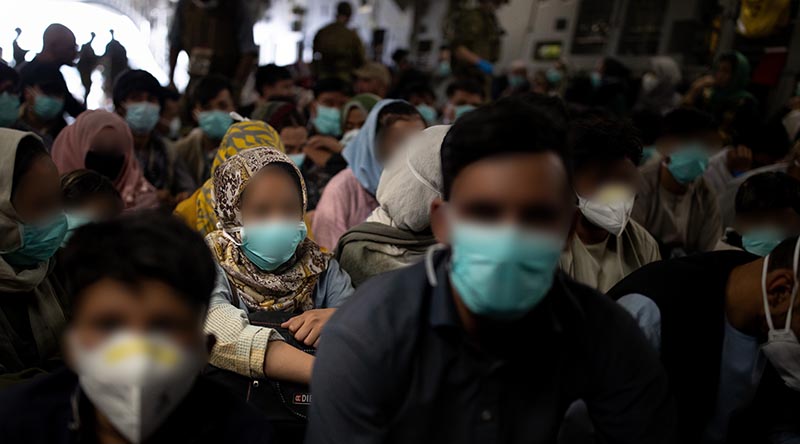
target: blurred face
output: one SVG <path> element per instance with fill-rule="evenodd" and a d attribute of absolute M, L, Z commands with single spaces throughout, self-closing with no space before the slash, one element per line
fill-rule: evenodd
<path fill-rule="evenodd" d="M 574 178 L 574 187 L 577 194 L 585 198 L 589 198 L 595 194 L 601 187 L 612 184 L 623 185 L 635 190 L 638 173 L 637 168 L 631 160 L 627 159 L 619 160 L 603 165 L 593 165 L 583 168 L 575 173 Z"/>
<path fill-rule="evenodd" d="M 349 110 L 345 119 L 345 124 L 344 131 L 346 132 L 355 129 L 360 129 L 364 125 L 367 115 L 364 111 L 356 107 L 354 107 Z"/>
<path fill-rule="evenodd" d="M 482 104 L 483 100 L 480 94 L 471 93 L 466 91 L 460 90 L 456 90 L 451 97 L 450 102 L 453 106 L 468 105 L 479 106 Z"/>
<path fill-rule="evenodd" d="M 460 220 L 492 225 L 513 224 L 521 227 L 549 231 L 564 238 L 570 229 L 574 209 L 573 200 L 565 167 L 557 155 L 548 153 L 513 154 L 487 158 L 473 163 L 461 170 L 453 181 L 449 199 L 446 204 L 439 198 L 432 203 L 432 226 L 437 240 L 449 245 L 450 233 L 447 211 L 451 212 Z"/>
<path fill-rule="evenodd" d="M 332 91 L 321 93 L 316 99 L 316 103 L 325 106 L 335 108 L 342 109 L 349 99 L 349 97 L 344 94 L 340 92 Z"/>
<path fill-rule="evenodd" d="M 289 172 L 278 166 L 269 166 L 258 173 L 251 179 L 242 195 L 240 208 L 243 225 L 251 224 L 276 219 L 301 221 L 303 217 L 302 204 L 302 197 L 296 181 Z"/>
<path fill-rule="evenodd" d="M 675 150 L 685 145 L 697 143 L 701 144 L 707 148 L 712 154 L 721 148 L 721 140 L 718 134 L 714 131 L 708 131 L 686 136 L 677 137 L 675 136 L 668 136 L 660 138 L 656 143 L 659 151 L 667 156 Z"/>
<path fill-rule="evenodd" d="M 779 228 L 785 233 L 790 236 L 800 234 L 800 215 L 791 208 L 786 208 L 778 210 L 764 211 L 748 214 L 736 214 L 735 225 L 736 231 L 741 234 L 747 233 L 755 229 L 764 228 Z"/>
<path fill-rule="evenodd" d="M 112 181 L 115 181 L 121 173 L 124 166 L 125 158 L 125 154 L 121 143 L 116 132 L 111 128 L 104 128 L 95 137 L 92 141 L 89 151 L 86 156 L 85 161 L 86 168 L 93 170 L 103 175 Z"/>
<path fill-rule="evenodd" d="M 153 94 L 145 91 L 136 91 L 129 94 L 127 98 L 123 101 L 122 108 L 120 113 L 123 117 L 126 115 L 127 107 L 131 104 L 137 103 L 148 102 L 159 106 L 159 98 Z"/>
<path fill-rule="evenodd" d="M 425 105 L 434 106 L 435 102 L 434 98 L 426 94 L 412 94 L 409 98 L 409 103 L 414 106 Z"/>
<path fill-rule="evenodd" d="M 204 111 L 222 111 L 227 113 L 235 111 L 234 103 L 231 92 L 227 89 L 223 89 L 208 103 L 203 106 L 199 105 L 195 107 L 195 112 L 198 113 Z"/>
<path fill-rule="evenodd" d="M 721 61 L 718 65 L 716 72 L 714 73 L 715 83 L 717 87 L 723 88 L 727 87 L 730 83 L 732 79 L 733 75 L 733 67 L 729 61 Z"/>
<path fill-rule="evenodd" d="M 65 33 L 61 38 L 54 41 L 52 45 L 53 54 L 55 55 L 58 63 L 69 65 L 73 65 L 78 53 L 78 48 L 74 34 L 70 33 Z"/>
<path fill-rule="evenodd" d="M 44 221 L 62 210 L 60 182 L 58 171 L 50 157 L 42 155 L 34 159 L 28 171 L 20 177 L 13 196 L 11 202 L 17 214 L 23 223 L 33 224 Z"/>
<path fill-rule="evenodd" d="M 262 96 L 266 101 L 272 97 L 288 97 L 294 95 L 294 82 L 290 79 L 286 79 L 284 80 L 280 80 L 273 85 L 265 85 L 262 90 Z"/>
<path fill-rule="evenodd" d="M 141 333 L 159 333 L 165 335 L 178 344 L 190 348 L 203 346 L 206 339 L 202 330 L 202 314 L 186 303 L 172 287 L 160 281 L 147 279 L 133 285 L 110 278 L 103 278 L 84 289 L 80 295 L 78 304 L 75 308 L 70 330 L 76 340 L 89 349 L 97 346 L 112 334 L 123 330 Z"/>
<path fill-rule="evenodd" d="M 379 136 L 378 156 L 378 160 L 385 165 L 388 160 L 393 156 L 402 145 L 404 141 L 415 134 L 425 130 L 425 124 L 419 117 L 415 116 L 410 119 L 402 119 L 395 122 L 391 125 L 383 130 Z"/>
<path fill-rule="evenodd" d="M 285 127 L 280 133 L 281 140 L 283 143 L 287 154 L 297 154 L 302 153 L 303 148 L 308 140 L 308 131 L 305 127 L 299 126 L 293 127 Z"/>
<path fill-rule="evenodd" d="M 104 221 L 112 219 L 120 215 L 122 212 L 124 205 L 120 199 L 105 195 L 99 195 L 90 198 L 84 202 L 79 206 L 75 206 L 67 209 L 67 211 L 84 214 L 92 215 L 93 220 L 98 221 Z"/>

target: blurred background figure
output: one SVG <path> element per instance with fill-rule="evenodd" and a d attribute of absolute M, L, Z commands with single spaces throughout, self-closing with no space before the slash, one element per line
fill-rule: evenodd
<path fill-rule="evenodd" d="M 352 72 L 365 63 L 364 47 L 357 33 L 347 27 L 353 12 L 351 4 L 343 0 L 336 5 L 335 21 L 320 29 L 314 37 L 313 46 L 314 60 L 312 64 L 312 68 L 314 75 L 318 80 L 335 77 L 348 82 L 352 81 Z"/>

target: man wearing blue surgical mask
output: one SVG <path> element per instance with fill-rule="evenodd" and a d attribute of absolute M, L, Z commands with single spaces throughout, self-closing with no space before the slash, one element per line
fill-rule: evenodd
<path fill-rule="evenodd" d="M 43 141 L 45 147 L 49 151 L 55 138 L 66 125 L 63 115 L 66 98 L 69 94 L 65 83 L 57 64 L 49 63 L 28 64 L 21 74 L 21 96 L 23 103 L 16 129 L 35 132 Z"/>
<path fill-rule="evenodd" d="M 432 231 L 441 244 L 422 263 L 374 278 L 360 287 L 351 304 L 344 305 L 328 323 L 317 355 L 312 382 L 314 390 L 306 442 L 311 444 L 344 442 L 357 435 L 360 443 L 408 442 L 554 442 L 569 403 L 584 398 L 599 435 L 611 443 L 670 443 L 672 415 L 665 378 L 654 354 L 629 317 L 606 298 L 557 272 L 557 262 L 569 234 L 575 212 L 566 145 L 566 129 L 545 113 L 513 98 L 471 112 L 453 126 L 442 143 L 443 194 L 431 204 Z"/>
<path fill-rule="evenodd" d="M 473 79 L 466 79 L 462 80 L 458 80 L 449 85 L 446 92 L 447 96 L 447 103 L 444 109 L 443 118 L 443 122 L 447 124 L 455 122 L 465 114 L 475 109 L 483 103 L 485 99 L 485 93 L 482 85 Z"/>
<path fill-rule="evenodd" d="M 795 443 L 800 439 L 800 403 L 800 345 L 797 340 L 800 328 L 797 274 L 800 245 L 796 236 L 782 242 L 763 258 L 743 251 L 717 251 L 663 261 L 638 269 L 607 293 L 633 315 L 655 350 L 660 353 L 676 405 L 678 442 L 712 444 Z"/>
<path fill-rule="evenodd" d="M 233 94 L 233 88 L 229 80 L 219 75 L 209 75 L 199 80 L 191 95 L 192 110 L 192 118 L 198 123 L 198 127 L 194 129 L 187 135 L 175 143 L 174 147 L 176 154 L 187 166 L 192 180 L 197 184 L 203 184 L 210 176 L 210 168 L 220 143 L 228 128 L 233 123 L 233 119 L 229 114 L 235 110 Z"/>
<path fill-rule="evenodd" d="M 314 100 L 311 104 L 309 109 L 314 135 L 328 136 L 338 140 L 342 135 L 342 110 L 344 106 L 348 101 L 351 95 L 349 85 L 339 78 L 328 78 L 319 81 L 315 84 L 314 91 Z"/>
<path fill-rule="evenodd" d="M 0 63 L 0 127 L 14 128 L 19 116 L 20 100 L 19 92 L 20 82 L 19 74 L 12 68 L 4 64 Z"/>
<path fill-rule="evenodd" d="M 157 188 L 159 200 L 164 207 L 170 209 L 196 189 L 196 185 L 183 160 L 178 158 L 168 144 L 155 129 L 160 119 L 161 105 L 164 101 L 164 89 L 150 73 L 142 70 L 131 70 L 119 76 L 115 81 L 113 95 L 116 112 L 125 119 L 133 135 L 136 156 L 146 179 Z"/>
<path fill-rule="evenodd" d="M 722 235 L 719 209 L 716 196 L 703 177 L 709 162 L 709 157 L 720 147 L 716 124 L 711 116 L 695 109 L 679 108 L 667 114 L 663 120 L 661 134 L 656 142 L 658 152 L 663 156 L 662 161 L 648 163 L 640 168 L 641 178 L 638 185 L 637 198 L 631 218 L 646 228 L 661 245 L 661 256 L 666 258 L 699 252 L 713 251 Z"/>

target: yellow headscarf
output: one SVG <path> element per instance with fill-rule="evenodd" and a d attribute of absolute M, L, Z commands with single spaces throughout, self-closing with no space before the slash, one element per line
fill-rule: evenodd
<path fill-rule="evenodd" d="M 266 147 L 275 149 L 281 152 L 286 152 L 277 130 L 262 121 L 244 121 L 232 125 L 228 130 L 222 140 L 211 167 L 211 177 L 218 167 L 227 159 L 245 150 L 258 147 Z M 182 218 L 188 225 L 196 229 L 201 235 L 205 236 L 216 229 L 217 220 L 214 208 L 214 196 L 212 179 L 209 179 L 191 196 L 176 207 L 175 214 Z"/>

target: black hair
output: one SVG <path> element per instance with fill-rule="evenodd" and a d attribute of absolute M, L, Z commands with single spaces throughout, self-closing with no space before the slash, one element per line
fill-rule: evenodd
<path fill-rule="evenodd" d="M 423 123 L 425 122 L 424 118 L 414 106 L 404 101 L 397 101 L 384 106 L 380 111 L 377 117 L 376 136 L 379 137 L 384 129 L 392 125 L 399 120 L 408 120 L 415 116 L 419 118 Z"/>
<path fill-rule="evenodd" d="M 572 152 L 573 167 L 576 172 L 589 166 L 605 166 L 621 160 L 628 159 L 635 165 L 639 165 L 642 154 L 642 145 L 632 125 L 620 119 L 600 117 L 596 115 L 585 116 L 571 122 L 569 132 L 569 142 Z"/>
<path fill-rule="evenodd" d="M 632 116 L 632 122 L 637 131 L 643 145 L 654 145 L 661 134 L 662 130 L 663 116 L 659 113 L 649 110 L 636 111 Z"/>
<path fill-rule="evenodd" d="M 280 133 L 284 128 L 291 127 L 305 127 L 307 123 L 303 115 L 299 112 L 294 104 L 290 102 L 284 102 L 281 106 L 273 112 L 266 122 L 278 132 Z"/>
<path fill-rule="evenodd" d="M 766 154 L 776 161 L 783 158 L 789 153 L 792 144 L 785 127 L 782 122 L 779 115 L 765 123 L 751 122 L 747 122 L 746 119 L 738 119 L 737 127 L 733 143 L 737 145 L 744 145 L 751 149 L 754 153 Z"/>
<path fill-rule="evenodd" d="M 21 178 L 30 170 L 35 160 L 41 157 L 50 157 L 40 139 L 31 135 L 29 135 L 22 138 L 18 144 L 16 149 L 12 179 L 11 197 L 14 198 Z"/>
<path fill-rule="evenodd" d="M 257 67 L 255 75 L 255 86 L 257 94 L 261 95 L 264 87 L 274 85 L 278 82 L 284 80 L 291 80 L 292 78 L 290 71 L 286 68 L 272 64 Z"/>
<path fill-rule="evenodd" d="M 318 97 L 322 94 L 328 92 L 340 92 L 347 96 L 351 95 L 350 85 L 342 79 L 332 77 L 319 80 L 314 86 L 314 96 Z"/>
<path fill-rule="evenodd" d="M 146 92 L 158 98 L 160 104 L 162 104 L 164 95 L 163 93 L 164 89 L 153 75 L 146 71 L 142 70 L 129 70 L 119 75 L 114 82 L 113 91 L 112 95 L 114 106 L 118 108 L 134 93 L 139 92 Z"/>
<path fill-rule="evenodd" d="M 166 88 L 162 88 L 162 92 L 164 101 L 168 100 L 177 102 L 181 100 L 181 95 L 179 92 Z"/>
<path fill-rule="evenodd" d="M 674 136 L 683 137 L 696 135 L 703 132 L 716 132 L 718 127 L 712 115 L 694 108 L 682 107 L 674 110 L 666 114 L 663 119 L 662 126 L 662 136 Z"/>
<path fill-rule="evenodd" d="M 65 96 L 68 92 L 66 84 L 59 70 L 59 64 L 53 63 L 37 62 L 26 65 L 21 72 L 21 87 L 23 90 L 28 87 L 38 86 L 44 94 Z"/>
<path fill-rule="evenodd" d="M 485 98 L 485 92 L 483 86 L 476 80 L 467 78 L 457 80 L 449 84 L 446 90 L 446 96 L 449 98 L 453 96 L 456 91 L 464 91 L 473 94 L 477 94 L 484 98 Z"/>
<path fill-rule="evenodd" d="M 420 96 L 428 96 L 436 100 L 436 95 L 435 93 L 428 83 L 422 82 L 417 82 L 410 85 L 401 92 L 401 97 L 405 100 L 410 100 L 411 97 L 415 95 Z"/>
<path fill-rule="evenodd" d="M 344 1 L 337 3 L 336 11 L 337 17 L 339 16 L 343 16 L 349 18 L 352 16 L 352 7 L 350 3 L 345 1 Z"/>
<path fill-rule="evenodd" d="M 81 206 L 91 199 L 100 196 L 104 196 L 114 200 L 118 205 L 119 212 L 124 208 L 124 203 L 119 192 L 110 180 L 101 174 L 92 170 L 84 169 L 79 169 L 63 175 L 61 178 L 62 199 L 65 207 L 77 207 Z"/>
<path fill-rule="evenodd" d="M 233 88 L 229 80 L 223 76 L 215 74 L 211 74 L 200 79 L 197 84 L 192 93 L 192 98 L 193 106 L 199 106 L 204 107 L 210 103 L 215 97 L 223 91 L 227 90 L 233 94 Z"/>
<path fill-rule="evenodd" d="M 0 63 L 0 83 L 10 81 L 11 83 L 10 93 L 17 94 L 20 88 L 20 77 L 16 70 L 3 63 Z"/>
<path fill-rule="evenodd" d="M 517 95 L 513 98 L 508 98 L 500 99 L 500 101 L 513 100 L 518 100 L 524 102 L 548 115 L 560 126 L 562 130 L 567 130 L 568 123 L 570 119 L 570 113 L 564 100 L 557 96 L 551 96 L 531 92 Z"/>
<path fill-rule="evenodd" d="M 410 53 L 407 49 L 401 48 L 397 49 L 393 52 L 391 57 L 393 61 L 397 64 L 398 64 L 409 57 Z"/>
<path fill-rule="evenodd" d="M 571 184 L 571 157 L 566 141 L 566 131 L 546 112 L 518 99 L 510 98 L 477 109 L 458 119 L 448 132 L 442 143 L 441 154 L 444 199 L 448 199 L 453 181 L 462 170 L 473 163 L 492 157 L 516 153 L 536 153 L 553 152 L 562 160 Z"/>
<path fill-rule="evenodd" d="M 203 314 L 208 306 L 216 278 L 216 267 L 210 251 L 202 237 L 184 223 L 173 216 L 151 211 L 123 216 L 107 222 L 88 224 L 77 229 L 62 252 L 62 261 L 67 282 L 67 288 L 77 307 L 82 293 L 86 288 L 99 281 L 108 278 L 135 286 L 146 280 L 156 280 L 166 284 L 177 292 L 189 306 Z"/>
<path fill-rule="evenodd" d="M 735 214 L 749 214 L 761 211 L 780 210 L 790 208 L 800 215 L 800 181 L 782 172 L 764 172 L 750 177 L 741 184 L 735 196 Z"/>

